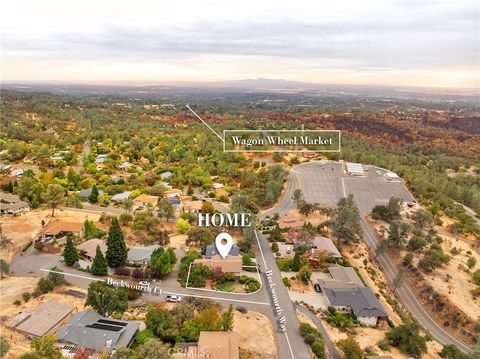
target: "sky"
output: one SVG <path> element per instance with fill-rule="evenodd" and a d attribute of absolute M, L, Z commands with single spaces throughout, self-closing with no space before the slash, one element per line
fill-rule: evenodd
<path fill-rule="evenodd" d="M 16 0 L 3 2 L 0 14 L 1 56 L 0 71 L 1 81 L 54 81 L 88 83 L 158 83 L 176 81 L 215 81 L 266 78 L 329 84 L 365 84 L 465 88 L 480 88 L 480 59 L 479 2 L 475 0 L 271 0 L 218 1 L 214 0 L 133 1 L 87 0 L 78 1 L 52 0 Z"/>

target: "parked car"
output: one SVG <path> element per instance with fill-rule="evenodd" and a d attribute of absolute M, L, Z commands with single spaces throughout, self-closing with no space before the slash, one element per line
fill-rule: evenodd
<path fill-rule="evenodd" d="M 315 283 L 314 286 L 315 291 L 319 293 L 322 292 L 320 285 L 317 283 Z"/>
<path fill-rule="evenodd" d="M 181 302 L 182 298 L 179 296 L 173 295 L 169 295 L 166 297 L 166 301 L 169 302 L 177 303 Z"/>
<path fill-rule="evenodd" d="M 286 247 L 286 252 L 287 254 L 291 254 L 291 247 L 289 246 Z"/>

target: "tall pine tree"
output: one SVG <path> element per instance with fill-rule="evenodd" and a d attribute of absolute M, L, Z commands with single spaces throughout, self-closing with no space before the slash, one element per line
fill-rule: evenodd
<path fill-rule="evenodd" d="M 96 184 L 94 184 L 92 188 L 91 192 L 88 198 L 88 201 L 91 203 L 96 203 L 98 200 L 99 192 L 96 186 Z"/>
<path fill-rule="evenodd" d="M 67 237 L 66 243 L 64 248 L 63 255 L 64 261 L 66 265 L 71 266 L 76 262 L 78 261 L 78 253 L 76 248 L 73 242 L 73 236 L 69 234 Z"/>
<path fill-rule="evenodd" d="M 125 244 L 124 238 L 124 234 L 120 228 L 118 221 L 115 216 L 112 220 L 109 230 L 107 244 L 107 248 L 106 257 L 109 267 L 114 268 L 125 265 L 127 261 L 127 248 Z"/>
<path fill-rule="evenodd" d="M 95 258 L 94 258 L 91 269 L 91 273 L 95 275 L 107 275 L 108 273 L 108 269 L 107 262 L 101 251 L 99 246 L 97 245 Z"/>

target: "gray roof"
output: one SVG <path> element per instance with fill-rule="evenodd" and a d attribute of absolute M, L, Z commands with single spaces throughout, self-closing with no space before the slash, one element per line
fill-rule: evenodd
<path fill-rule="evenodd" d="M 131 344 L 139 328 L 139 322 L 117 320 L 103 317 L 92 310 L 86 310 L 78 313 L 65 325 L 61 327 L 57 333 L 57 341 L 62 342 L 70 343 L 77 346 L 98 351 L 102 351 L 105 347 L 110 352 L 120 347 L 129 347 Z M 108 348 L 106 344 L 111 342 Z"/>
<path fill-rule="evenodd" d="M 21 200 L 19 197 L 19 196 L 6 192 L 0 192 L 0 200 L 3 202 L 14 203 L 21 202 Z"/>
<path fill-rule="evenodd" d="M 339 266 L 337 267 L 329 267 L 328 269 L 332 279 L 342 281 L 348 283 L 356 283 L 358 287 L 363 287 L 364 285 L 354 269 L 351 267 L 345 267 Z"/>
<path fill-rule="evenodd" d="M 214 244 L 210 244 L 212 245 L 207 245 L 205 253 L 205 257 L 208 258 L 210 258 L 215 255 L 219 254 Z M 238 246 L 237 245 L 233 245 L 228 254 L 228 255 L 233 256 L 238 256 L 240 251 Z"/>
<path fill-rule="evenodd" d="M 51 300 L 36 308 L 34 312 L 23 312 L 18 315 L 8 322 L 7 321 L 6 326 L 17 330 L 31 336 L 43 336 L 49 332 L 66 317 L 75 310 L 75 307 L 57 301 Z"/>
<path fill-rule="evenodd" d="M 329 256 L 336 258 L 340 258 L 342 257 L 340 253 L 336 247 L 331 239 L 325 237 L 319 236 L 318 236 L 314 238 L 313 245 L 316 249 L 322 251 L 326 251 Z"/>
<path fill-rule="evenodd" d="M 154 250 L 160 248 L 160 245 L 149 245 L 151 246 L 140 247 L 142 246 L 133 247 L 129 249 L 127 259 L 129 261 L 137 262 L 138 261 L 150 261 L 151 254 L 152 254 Z"/>
<path fill-rule="evenodd" d="M 131 192 L 127 191 L 126 192 L 120 193 L 115 195 L 111 197 L 111 200 L 116 201 L 121 201 L 129 198 L 131 194 Z"/>
<path fill-rule="evenodd" d="M 340 306 L 346 306 L 351 307 L 353 313 L 358 317 L 386 317 L 387 315 L 381 304 L 370 289 L 366 287 L 359 287 L 355 288 L 325 288 L 324 292 L 327 297 L 330 304 L 335 307 Z"/>
<path fill-rule="evenodd" d="M 166 179 L 172 176 L 173 173 L 169 171 L 165 171 L 167 172 L 164 172 L 160 174 L 161 178 Z"/>
<path fill-rule="evenodd" d="M 0 210 L 3 211 L 14 211 L 22 209 L 29 207 L 29 206 L 26 202 L 20 201 L 22 202 L 15 203 L 11 203 L 7 204 L 3 203 L 0 203 Z"/>
<path fill-rule="evenodd" d="M 92 188 L 88 188 L 90 189 L 83 189 L 78 192 L 80 197 L 87 198 L 89 197 L 92 192 Z M 99 195 L 105 193 L 101 190 L 98 190 Z"/>

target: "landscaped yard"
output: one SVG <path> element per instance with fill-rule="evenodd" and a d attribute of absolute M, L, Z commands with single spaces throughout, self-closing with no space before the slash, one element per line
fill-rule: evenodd
<path fill-rule="evenodd" d="M 235 289 L 236 283 L 232 281 L 227 281 L 223 283 L 221 283 L 216 285 L 215 288 L 217 290 L 225 292 L 233 292 Z"/>

